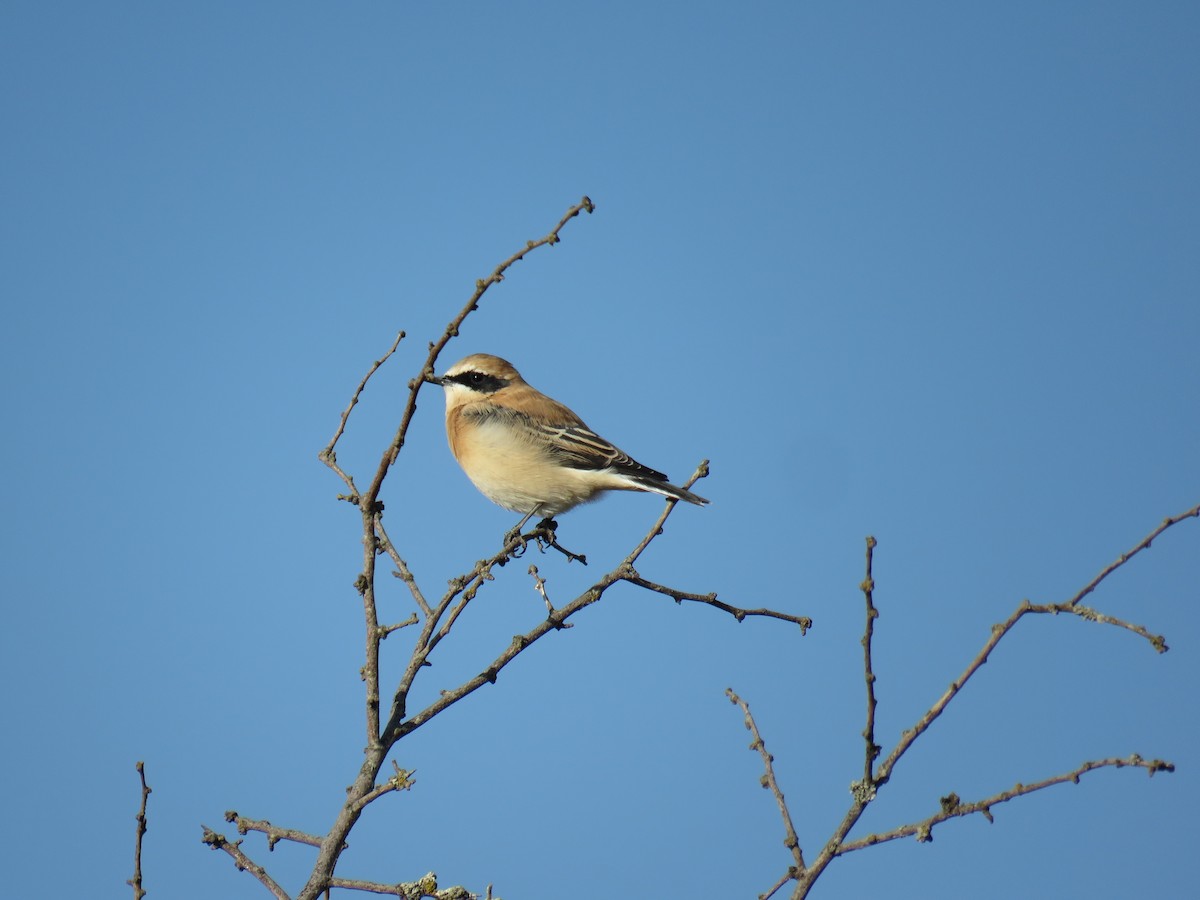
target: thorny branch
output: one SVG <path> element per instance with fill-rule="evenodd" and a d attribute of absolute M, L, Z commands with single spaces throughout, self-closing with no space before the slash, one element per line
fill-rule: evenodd
<path fill-rule="evenodd" d="M 352 476 L 337 463 L 336 446 L 372 375 L 396 352 L 404 336 L 403 332 L 361 380 L 341 416 L 331 442 L 317 455 L 344 483 L 349 493 L 338 497 L 358 506 L 363 528 L 363 565 L 354 585 L 363 602 L 365 625 L 366 748 L 358 775 L 348 789 L 341 809 L 326 835 L 313 835 L 228 813 L 242 835 L 250 831 L 266 833 L 269 849 L 282 839 L 318 847 L 317 860 L 298 900 L 313 900 L 334 887 L 411 897 L 433 896 L 446 900 L 474 897 L 462 887 L 438 889 L 432 873 L 417 881 L 390 885 L 337 877 L 333 874 L 349 833 L 368 804 L 384 794 L 411 787 L 411 774 L 392 762 L 397 774 L 381 783 L 376 780 L 394 744 L 485 684 L 494 683 L 507 665 L 547 633 L 571 627 L 569 618 L 600 599 L 611 586 L 625 582 L 682 600 L 706 603 L 733 615 L 738 621 L 749 615 L 773 617 L 800 624 L 802 632 L 812 625 L 809 619 L 764 609 L 741 609 L 716 600 L 716 596 L 687 593 L 642 578 L 633 565 L 662 529 L 677 501 L 668 499 L 655 524 L 620 564 L 558 610 L 550 604 L 545 581 L 533 567 L 535 585 L 548 607 L 547 618 L 514 639 L 477 675 L 452 690 L 446 690 L 415 715 L 408 715 L 407 700 L 414 682 L 485 584 L 494 580 L 496 570 L 522 555 L 531 542 L 563 553 L 569 560 L 586 564 L 586 558 L 559 545 L 551 526 L 537 526 L 528 533 L 507 538 L 499 551 L 450 581 L 448 589 L 437 600 L 422 590 L 412 569 L 384 527 L 384 506 L 378 499 L 382 485 L 405 443 L 423 385 L 432 381 L 440 351 L 457 335 L 466 317 L 476 310 L 487 289 L 503 280 L 508 269 L 536 248 L 558 243 L 560 230 L 582 212 L 592 213 L 595 205 L 586 197 L 570 208 L 549 234 L 511 255 L 487 277 L 476 282 L 474 293 L 429 349 L 418 375 L 412 379 L 397 431 L 384 452 L 368 488 L 360 492 Z M 380 625 L 376 602 L 377 559 L 384 554 L 392 562 L 394 576 L 404 582 L 417 609 L 410 618 L 392 625 Z M 389 634 L 407 626 L 417 626 L 410 656 L 384 717 L 379 680 L 380 644 Z M 248 870 L 279 898 L 287 894 L 233 842 L 205 828 L 204 842 L 231 855 L 239 869 Z M 685 487 L 708 474 L 708 462 L 703 460 Z"/>

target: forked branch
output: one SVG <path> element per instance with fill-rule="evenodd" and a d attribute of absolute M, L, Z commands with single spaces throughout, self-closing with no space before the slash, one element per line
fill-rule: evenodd
<path fill-rule="evenodd" d="M 1104 569 L 1068 601 L 1061 603 L 1034 604 L 1024 600 L 1009 618 L 993 628 L 988 640 L 949 689 L 922 715 L 914 727 L 904 732 L 898 744 L 876 770 L 872 764 L 881 750 L 875 742 L 876 699 L 872 647 L 877 610 L 874 603 L 873 553 L 877 543 L 873 537 L 867 537 L 866 575 L 861 587 L 866 601 L 866 622 L 862 641 L 867 699 L 866 724 L 863 733 L 866 749 L 863 777 L 851 785 L 852 802 L 841 822 L 810 865 L 804 866 L 802 847 L 792 845 L 796 835 L 784 796 L 776 781 L 772 761 L 745 702 L 730 690 L 726 693 L 744 710 L 747 726 L 756 737 L 751 746 L 764 758 L 763 785 L 772 789 L 785 824 L 785 841 L 795 861 L 768 892 L 759 896 L 764 900 L 790 881 L 796 881 L 792 898 L 805 898 L 821 874 L 834 858 L 859 849 L 913 835 L 920 840 L 932 840 L 932 827 L 946 820 L 978 813 L 992 821 L 992 807 L 1065 782 L 1077 783 L 1082 775 L 1099 768 L 1138 767 L 1151 774 L 1174 771 L 1174 764 L 1159 759 L 1147 760 L 1136 754 L 1123 758 L 1108 758 L 1085 762 L 1072 771 L 1029 784 L 1021 784 L 978 801 L 964 803 L 954 792 L 941 799 L 941 810 L 925 819 L 849 842 L 846 838 L 881 787 L 889 781 L 899 760 L 942 713 L 984 663 L 998 644 L 1025 615 L 1069 613 L 1090 621 L 1117 626 L 1145 638 L 1160 654 L 1168 649 L 1164 638 L 1125 620 L 1082 606 L 1080 600 L 1167 530 L 1185 519 L 1200 517 L 1200 504 L 1178 515 L 1166 519 L 1144 539 Z"/>
<path fill-rule="evenodd" d="M 332 440 L 318 455 L 347 486 L 349 494 L 343 497 L 358 504 L 362 521 L 363 565 L 355 583 L 362 600 L 365 625 L 366 744 L 365 757 L 339 814 L 327 834 L 317 837 L 238 817 L 239 830 L 263 831 L 272 847 L 279 839 L 319 844 L 317 861 L 299 900 L 312 900 L 331 887 L 396 893 L 406 897 L 424 881 L 385 886 L 332 876 L 346 837 L 368 804 L 384 794 L 409 786 L 405 779 L 378 782 L 379 773 L 395 743 L 485 684 L 494 683 L 503 669 L 545 634 L 572 626 L 568 619 L 600 599 L 613 585 L 624 581 L 677 599 L 706 603 L 741 618 L 752 615 L 776 618 L 799 624 L 803 632 L 812 624 L 809 619 L 762 608 L 744 609 L 719 602 L 714 595 L 686 592 L 642 578 L 633 565 L 660 533 L 676 502 L 669 499 L 654 525 L 620 564 L 558 610 L 550 602 L 546 579 L 534 569 L 535 587 L 547 605 L 548 617 L 508 643 L 478 674 L 452 690 L 441 691 L 436 700 L 409 716 L 407 698 L 415 681 L 452 636 L 454 624 L 465 614 L 479 591 L 496 578 L 496 570 L 522 555 L 531 544 L 558 550 L 570 561 L 587 562 L 583 556 L 561 547 L 549 523 L 506 540 L 499 551 L 452 580 L 440 599 L 422 589 L 402 552 L 385 530 L 380 490 L 405 442 L 423 385 L 432 381 L 439 354 L 457 334 L 467 317 L 477 309 L 486 290 L 504 279 L 508 269 L 538 247 L 556 244 L 565 225 L 582 212 L 593 212 L 594 206 L 586 196 L 568 211 L 544 238 L 530 241 L 475 284 L 475 291 L 430 347 L 419 372 L 409 383 L 408 395 L 395 435 L 389 443 L 366 491 L 359 491 L 352 476 L 337 464 L 336 447 L 371 377 L 398 349 L 403 333 L 363 377 L 342 414 Z M 411 618 L 392 625 L 382 625 L 377 618 L 377 558 L 386 554 L 417 607 Z M 385 715 L 379 680 L 381 641 L 390 634 L 411 625 L 413 640 L 410 655 Z M 239 866 L 266 876 L 237 846 L 206 830 L 206 841 L 232 855 Z M 708 465 L 703 461 L 685 487 L 708 474 Z M 448 898 L 455 888 L 437 892 Z"/>

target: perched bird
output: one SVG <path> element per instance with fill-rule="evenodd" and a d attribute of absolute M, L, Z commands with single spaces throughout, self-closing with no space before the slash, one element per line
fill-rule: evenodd
<path fill-rule="evenodd" d="M 525 516 L 518 528 L 536 514 L 547 520 L 578 505 L 597 499 L 602 492 L 613 490 L 646 491 L 704 506 L 709 500 L 669 483 L 666 475 L 641 464 L 590 429 L 570 408 L 532 388 L 508 361 L 489 354 L 473 354 L 455 364 L 436 381 L 445 388 L 447 436 L 452 453 L 475 486 L 494 503 Z"/>

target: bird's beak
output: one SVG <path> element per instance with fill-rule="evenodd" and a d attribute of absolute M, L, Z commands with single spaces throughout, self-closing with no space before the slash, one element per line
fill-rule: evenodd
<path fill-rule="evenodd" d="M 431 374 L 425 376 L 425 381 L 439 386 L 443 386 L 443 379 L 444 378 Z"/>

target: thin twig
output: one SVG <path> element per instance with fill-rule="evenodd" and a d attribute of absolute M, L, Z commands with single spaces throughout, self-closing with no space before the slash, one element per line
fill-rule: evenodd
<path fill-rule="evenodd" d="M 1174 772 L 1174 764 L 1160 760 L 1146 760 L 1136 754 L 1126 758 L 1110 758 L 1086 762 L 1073 771 L 1030 784 L 1019 783 L 1010 789 L 973 803 L 964 803 L 954 792 L 941 799 L 941 811 L 921 821 L 907 824 L 885 832 L 868 835 L 863 838 L 841 844 L 835 852 L 841 855 L 900 838 L 915 836 L 922 842 L 932 841 L 932 827 L 949 819 L 979 813 L 992 822 L 991 808 L 1014 799 L 1052 786 L 1069 782 L 1077 784 L 1084 773 L 1107 767 L 1121 768 L 1133 766 L 1145 769 L 1151 777 L 1158 771 Z"/>
<path fill-rule="evenodd" d="M 370 554 L 364 565 L 362 580 L 369 634 L 374 634 L 378 628 L 374 600 L 374 553 L 378 546 L 378 537 L 374 524 L 380 511 L 377 500 L 382 483 L 404 444 L 407 432 L 416 409 L 418 393 L 423 385 L 432 376 L 439 353 L 453 337 L 457 336 L 464 321 L 476 309 L 485 291 L 492 285 L 501 282 L 507 269 L 538 247 L 559 243 L 559 233 L 567 222 L 584 211 L 591 213 L 595 205 L 585 196 L 577 205 L 570 207 L 550 233 L 541 239 L 528 241 L 525 246 L 500 264 L 489 276 L 476 282 L 475 292 L 449 324 L 439 339 L 431 344 L 420 375 L 410 381 L 408 397 L 396 434 L 380 462 L 370 488 L 359 501 L 365 517 L 370 516 L 372 523 L 370 533 L 365 535 L 366 543 L 370 545 Z M 368 681 L 369 708 L 368 723 L 371 740 L 381 740 L 384 732 L 379 728 L 378 645 L 376 641 L 374 648 L 368 647 L 364 676 Z M 408 687 L 436 641 L 432 639 L 439 620 L 450 604 L 444 600 L 436 610 L 427 611 L 427 626 L 418 647 L 420 659 L 411 661 L 399 690 L 406 694 Z M 465 602 L 451 616 L 450 623 L 461 611 Z M 466 602 L 474 595 L 471 591 Z M 491 577 L 484 573 L 480 578 Z"/>
<path fill-rule="evenodd" d="M 452 319 L 439 339 L 431 344 L 421 372 L 409 382 L 409 394 L 396 434 L 382 458 L 371 485 L 362 501 L 368 505 L 374 505 L 387 472 L 396 459 L 406 439 L 406 435 L 417 405 L 419 389 L 433 377 L 436 362 L 441 351 L 452 338 L 458 336 L 460 328 L 469 314 L 478 309 L 478 303 L 489 287 L 502 281 L 508 268 L 539 247 L 559 243 L 559 231 L 572 219 L 585 211 L 590 214 L 595 208 L 591 200 L 585 195 L 579 203 L 569 208 L 557 225 L 545 237 L 527 242 L 525 248 L 516 252 L 503 262 L 487 277 L 476 282 L 474 293 L 457 315 Z"/>
<path fill-rule="evenodd" d="M 897 745 L 878 769 L 875 780 L 877 784 L 886 783 L 898 762 L 912 745 L 940 716 L 951 702 L 986 662 L 997 645 L 1026 614 L 1054 614 L 1069 612 L 1089 620 L 1098 621 L 1124 628 L 1145 637 L 1160 652 L 1165 652 L 1167 646 L 1162 636 L 1153 636 L 1143 628 L 1109 616 L 1102 616 L 1085 607 L 1072 607 L 1068 604 L 1048 604 L 1034 605 L 1025 599 L 1010 617 L 1000 624 L 993 626 L 992 633 L 979 652 L 963 672 L 937 701 L 922 715 L 913 728 L 905 731 Z"/>
<path fill-rule="evenodd" d="M 799 624 L 803 631 L 812 625 L 809 619 L 761 609 L 744 610 L 717 601 L 715 595 L 689 594 L 642 578 L 632 566 L 663 528 L 676 503 L 669 499 L 654 525 L 620 565 L 559 610 L 554 609 L 535 566 L 531 568 L 535 584 L 547 604 L 549 616 L 525 634 L 519 635 L 480 675 L 441 695 L 416 715 L 407 716 L 408 692 L 432 654 L 496 568 L 521 555 L 531 540 L 565 553 L 569 561 L 585 559 L 559 545 L 549 524 L 507 541 L 499 554 L 478 562 L 472 571 L 452 581 L 448 590 L 436 603 L 429 602 L 382 524 L 383 504 L 379 502 L 381 486 L 404 445 L 423 384 L 431 382 L 439 354 L 477 306 L 486 289 L 504 279 L 507 269 L 537 247 L 558 243 L 560 231 L 571 218 L 595 208 L 587 197 L 570 209 L 546 238 L 530 242 L 476 284 L 475 293 L 446 328 L 440 339 L 432 343 L 420 374 L 409 383 L 408 398 L 395 433 L 366 492 L 358 492 L 351 477 L 337 467 L 334 449 L 369 378 L 396 349 L 400 341 L 367 373 L 342 417 L 333 439 L 320 456 L 344 480 L 360 510 L 363 527 L 363 566 L 355 585 L 362 597 L 366 631 L 366 660 L 361 673 L 367 687 L 367 742 L 361 767 L 330 830 L 319 838 L 252 821 L 245 827 L 266 832 L 271 846 L 278 840 L 306 838 L 319 844 L 319 852 L 307 884 L 299 895 L 300 900 L 312 900 L 333 886 L 392 892 L 423 887 L 423 882 L 387 886 L 335 878 L 333 873 L 347 836 L 368 803 L 389 792 L 410 786 L 409 773 L 397 768 L 397 777 L 381 784 L 375 782 L 390 749 L 401 739 L 486 683 L 496 682 L 499 671 L 549 631 L 571 627 L 567 620 L 602 597 L 609 588 L 622 580 L 682 600 L 705 602 L 734 615 L 739 621 L 747 615 L 772 616 Z M 379 684 L 380 641 L 393 631 L 420 622 L 421 626 L 408 663 L 395 692 L 386 724 L 382 724 Z M 398 625 L 380 626 L 376 594 L 377 557 L 385 552 L 395 565 L 395 574 L 407 584 L 419 612 Z M 252 870 L 271 890 L 273 883 L 235 844 L 205 829 L 205 842 L 230 854 L 239 866 Z M 467 894 L 461 888 L 439 890 L 435 895 L 446 900 Z M 708 474 L 708 460 L 702 462 L 685 487 Z"/>
<path fill-rule="evenodd" d="M 1164 635 L 1155 635 L 1144 627 L 1100 612 L 1090 607 L 1068 603 L 1052 604 L 1033 604 L 1026 601 L 1025 613 L 1058 615 L 1059 613 L 1072 614 L 1087 621 L 1110 625 L 1125 629 L 1146 639 L 1157 652 L 1165 654 L 1169 649 Z"/>
<path fill-rule="evenodd" d="M 479 560 L 472 570 L 450 580 L 448 589 L 430 615 L 418 645 L 421 650 L 419 658 L 415 653 L 399 689 L 406 691 L 433 649 L 448 636 L 454 624 L 485 583 L 494 580 L 493 570 L 521 556 L 531 542 L 543 542 L 560 550 L 570 558 L 581 559 L 586 565 L 586 559 L 557 546 L 552 533 L 540 525 L 528 533 L 509 537 L 498 553 L 487 559 Z"/>
<path fill-rule="evenodd" d="M 992 633 L 979 652 L 960 676 L 921 718 L 914 727 L 903 734 L 900 742 L 879 768 L 877 778 L 880 783 L 886 782 L 896 764 L 912 744 L 940 715 L 970 679 L 986 662 L 999 641 L 1027 614 L 1054 614 L 1069 612 L 1087 620 L 1124 628 L 1145 638 L 1159 653 L 1167 650 L 1165 639 L 1161 636 L 1152 634 L 1142 627 L 1115 617 L 1100 614 L 1090 608 L 1078 606 L 1079 601 L 1138 553 L 1150 546 L 1150 542 L 1169 528 L 1188 518 L 1200 516 L 1200 504 L 1178 516 L 1168 518 L 1136 546 L 1105 568 L 1069 601 L 1057 604 L 1032 604 L 1027 600 L 1023 601 L 1009 618 L 1000 624 L 993 626 Z"/>
<path fill-rule="evenodd" d="M 351 476 L 338 467 L 336 460 L 335 446 L 344 432 L 350 414 L 359 401 L 361 395 L 371 377 L 395 352 L 406 333 L 400 331 L 388 351 L 379 359 L 374 362 L 355 390 L 348 405 L 341 415 L 336 431 L 328 445 L 319 452 L 318 457 L 338 475 L 348 487 L 356 498 L 358 493 Z"/>
<path fill-rule="evenodd" d="M 663 526 L 677 505 L 678 501 L 672 498 L 668 498 L 658 518 L 656 523 L 623 562 L 630 570 L 655 537 L 662 533 Z M 702 459 L 691 476 L 680 486 L 688 490 L 699 480 L 706 477 L 710 474 L 710 464 L 708 459 Z"/>
<path fill-rule="evenodd" d="M 528 573 L 533 577 L 535 585 L 535 589 L 542 598 L 546 606 L 548 613 L 554 613 L 554 608 L 548 596 L 545 586 L 546 580 L 540 576 L 538 568 L 535 564 L 531 564 L 528 568 Z"/>
<path fill-rule="evenodd" d="M 357 803 L 357 809 L 361 809 L 380 797 L 396 791 L 410 791 L 415 783 L 414 775 L 416 770 L 407 770 L 400 768 L 398 764 L 393 761 L 394 774 L 392 778 L 378 785 L 372 790 L 364 795 Z"/>
<path fill-rule="evenodd" d="M 563 629 L 570 618 L 588 606 L 599 601 L 606 591 L 616 583 L 627 580 L 636 559 L 663 530 L 664 525 L 675 505 L 675 500 L 668 500 L 658 518 L 624 561 L 564 606 L 558 608 L 526 633 L 514 637 L 512 641 L 483 672 L 452 690 L 445 691 L 424 709 L 408 718 L 403 718 L 401 698 L 407 695 L 407 687 L 399 693 L 385 732 L 397 740 L 420 727 L 450 706 L 487 684 L 495 683 L 500 672 L 528 647 L 551 631 Z M 430 648 L 416 651 L 404 677 L 409 685 L 424 662 L 430 649 L 438 642 L 430 635 Z M 497 564 L 497 557 L 479 562 L 477 576 L 465 591 L 470 592 L 482 584 L 484 570 L 490 575 L 490 566 Z M 688 487 L 708 470 L 703 464 L 684 486 Z"/>
<path fill-rule="evenodd" d="M 308 833 L 293 829 L 282 828 L 275 826 L 267 820 L 256 820 L 243 817 L 235 811 L 231 810 L 225 812 L 225 821 L 235 825 L 239 834 L 244 835 L 251 831 L 263 833 L 267 836 L 268 851 L 273 851 L 276 843 L 282 840 L 313 846 L 320 846 L 321 836 Z"/>
<path fill-rule="evenodd" d="M 133 878 L 125 882 L 133 888 L 134 900 L 139 900 L 146 895 L 143 885 L 142 867 L 141 863 L 143 839 L 147 831 L 147 799 L 152 792 L 146 781 L 143 761 L 137 761 L 136 767 L 141 783 L 141 797 L 140 806 L 136 817 L 137 825 L 135 843 L 135 864 Z"/>
<path fill-rule="evenodd" d="M 500 672 L 519 655 L 547 633 L 564 628 L 569 618 L 587 606 L 598 601 L 608 588 L 621 579 L 615 571 L 607 574 L 568 604 L 556 610 L 524 634 L 515 636 L 507 647 L 479 674 L 452 690 L 445 691 L 424 709 L 410 717 L 404 718 L 401 701 L 407 690 L 397 695 L 397 701 L 385 731 L 388 740 L 398 740 L 425 724 L 447 708 L 486 684 L 495 683 Z M 410 664 L 411 672 L 405 672 L 405 678 L 411 683 L 429 651 L 418 648 Z"/>
<path fill-rule="evenodd" d="M 671 597 L 679 604 L 684 600 L 706 604 L 730 614 L 739 622 L 750 616 L 758 616 L 774 618 L 790 622 L 799 626 L 803 636 L 812 626 L 812 621 L 810 617 L 792 615 L 767 608 L 746 609 L 733 606 L 718 600 L 716 593 L 697 594 L 681 591 L 643 578 L 633 567 L 621 571 L 622 580 L 639 587 Z"/>
<path fill-rule="evenodd" d="M 415 413 L 420 387 L 433 380 L 434 367 L 440 352 L 454 336 L 490 286 L 502 280 L 507 269 L 537 247 L 559 242 L 559 232 L 571 218 L 595 208 L 587 196 L 569 210 L 547 236 L 531 242 L 503 262 L 486 278 L 476 282 L 475 291 L 438 340 L 430 344 L 428 353 L 418 376 L 409 382 L 408 397 L 395 435 L 384 452 L 366 493 L 359 493 L 346 478 L 361 512 L 363 535 L 363 565 L 355 585 L 362 598 L 365 627 L 365 662 L 361 673 L 366 686 L 366 718 L 367 744 L 360 771 L 347 792 L 346 800 L 322 843 L 310 877 L 299 896 L 300 900 L 313 900 L 328 888 L 344 839 L 361 814 L 363 799 L 377 789 L 375 781 L 390 749 L 400 736 L 397 724 L 405 719 L 408 689 L 429 655 L 440 618 L 451 605 L 445 601 L 435 608 L 425 601 L 405 563 L 380 526 L 383 508 L 378 498 L 384 480 L 398 456 Z M 382 551 L 389 553 L 401 578 L 407 582 L 419 609 L 426 618 L 409 662 L 393 700 L 386 726 L 381 727 L 379 676 L 379 655 L 382 636 L 376 602 L 376 556 Z M 336 465 L 330 448 L 325 461 Z"/>
<path fill-rule="evenodd" d="M 1168 529 L 1187 518 L 1200 517 L 1200 504 L 1177 516 L 1167 518 L 1143 540 L 1128 552 L 1124 553 L 1115 561 L 1103 570 L 1090 582 L 1066 603 L 1071 606 L 1077 605 L 1086 595 L 1090 593 L 1113 572 L 1129 561 L 1132 557 L 1151 546 L 1152 541 Z"/>
<path fill-rule="evenodd" d="M 247 871 L 252 875 L 278 900 L 290 900 L 289 896 L 282 888 L 266 871 L 263 867 L 252 860 L 240 849 L 241 841 L 230 842 L 224 836 L 214 832 L 206 826 L 202 826 L 203 830 L 202 842 L 208 845 L 215 850 L 222 850 L 232 857 L 236 868 L 240 871 Z"/>
<path fill-rule="evenodd" d="M 401 556 L 388 536 L 383 524 L 381 511 L 374 514 L 374 525 L 377 535 L 380 548 L 387 552 L 396 568 L 395 575 L 405 583 L 422 614 L 427 617 L 431 614 L 431 610 L 407 563 Z"/>
<path fill-rule="evenodd" d="M 1157 651 L 1163 652 L 1167 649 L 1165 640 L 1141 627 L 1078 605 L 1080 600 L 1169 528 L 1185 519 L 1200 516 L 1200 505 L 1178 516 L 1167 519 L 1145 539 L 1111 565 L 1107 567 L 1071 600 L 1064 603 L 1036 605 L 1024 600 L 1007 620 L 993 627 L 992 632 L 982 648 L 960 676 L 950 687 L 921 717 L 913 728 L 904 731 L 898 744 L 876 770 L 873 777 L 854 782 L 851 786 L 853 800 L 845 815 L 808 869 L 801 873 L 792 895 L 793 900 L 805 898 L 826 867 L 847 845 L 846 838 L 876 795 L 877 788 L 887 783 L 897 763 L 920 736 L 925 733 L 988 658 L 997 645 L 1025 615 L 1033 613 L 1052 614 L 1071 613 L 1085 619 L 1124 628 L 1147 639 Z M 1154 761 L 1155 770 L 1166 769 L 1170 765 Z M 1123 765 L 1138 764 L 1126 760 Z M 1012 796 L 1018 796 L 1029 791 L 1021 791 Z"/>
<path fill-rule="evenodd" d="M 385 626 L 379 626 L 378 634 L 381 639 L 385 639 L 393 632 L 418 624 L 419 620 L 417 612 L 413 612 L 409 618 L 397 623 Z"/>
<path fill-rule="evenodd" d="M 752 733 L 753 739 L 749 749 L 758 751 L 763 761 L 764 774 L 761 780 L 762 786 L 771 790 L 776 800 L 785 828 L 785 845 L 793 855 L 796 871 L 791 878 L 805 869 L 804 858 L 785 798 L 777 782 L 773 768 L 773 757 L 767 750 L 763 739 L 747 703 L 729 687 L 725 692 L 730 701 L 740 707 L 744 715 L 744 726 Z"/>
<path fill-rule="evenodd" d="M 769 900 L 781 888 L 790 881 L 794 880 L 796 876 L 794 867 L 789 867 L 788 871 L 786 871 L 769 890 L 762 894 L 758 895 L 758 900 Z"/>
<path fill-rule="evenodd" d="M 866 704 L 866 722 L 863 734 L 866 744 L 863 784 L 874 784 L 874 775 L 873 766 L 882 749 L 875 741 L 875 723 L 877 704 L 875 693 L 875 685 L 876 677 L 873 670 L 872 647 L 874 623 L 879 614 L 873 602 L 873 551 L 877 544 L 876 538 L 869 535 L 866 539 L 866 574 L 861 586 L 866 605 L 866 621 L 862 643 L 864 651 L 864 676 L 867 697 Z"/>

